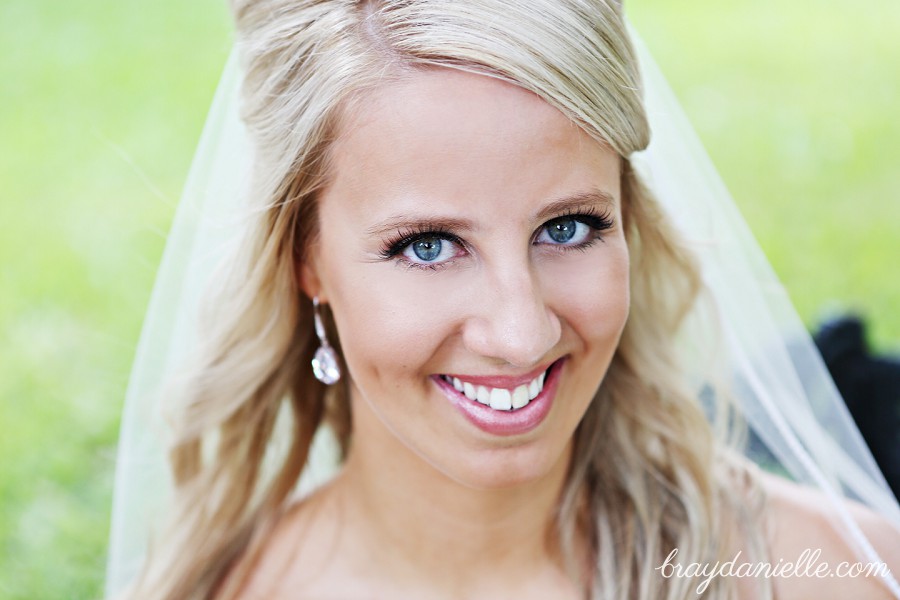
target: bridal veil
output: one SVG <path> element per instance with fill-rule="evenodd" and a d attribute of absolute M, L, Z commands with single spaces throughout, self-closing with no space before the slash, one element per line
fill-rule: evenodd
<path fill-rule="evenodd" d="M 709 296 L 689 317 L 681 342 L 686 368 L 700 396 L 710 393 L 707 383 L 724 375 L 750 431 L 745 453 L 760 466 L 817 489 L 834 505 L 839 530 L 862 563 L 880 560 L 846 508 L 845 498 L 865 504 L 900 526 L 900 508 L 881 475 L 787 295 L 736 208 L 669 87 L 634 31 L 632 37 L 639 55 L 652 140 L 648 149 L 632 158 L 637 170 L 698 255 Z M 237 247 L 246 208 L 242 203 L 249 185 L 252 149 L 239 117 L 240 67 L 233 51 L 219 84 L 168 240 L 141 335 L 126 398 L 118 454 L 106 590 L 110 598 L 139 572 L 151 528 L 160 518 L 172 486 L 166 463 L 166 426 L 154 400 L 160 384 L 172 375 L 195 343 L 198 306 L 219 262 Z M 323 430 L 316 436 L 311 459 L 301 482 L 301 493 L 325 481 L 336 469 L 334 440 Z M 900 599 L 900 585 L 888 574 L 883 583 Z"/>

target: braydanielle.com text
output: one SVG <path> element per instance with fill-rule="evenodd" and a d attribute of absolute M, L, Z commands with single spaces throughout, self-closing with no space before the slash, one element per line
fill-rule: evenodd
<path fill-rule="evenodd" d="M 867 577 L 874 576 L 887 577 L 891 573 L 884 562 L 868 563 L 858 563 L 842 562 L 833 567 L 828 562 L 819 560 L 821 549 L 804 549 L 796 561 L 786 562 L 782 559 L 775 563 L 761 562 L 739 562 L 742 552 L 738 550 L 733 559 L 722 563 L 718 561 L 714 564 L 693 562 L 686 565 L 674 562 L 679 551 L 676 547 L 669 554 L 663 563 L 655 569 L 665 578 L 676 577 L 705 577 L 696 588 L 698 595 L 704 592 L 713 578 L 718 576 L 727 577 L 809 577 L 824 578 Z"/>

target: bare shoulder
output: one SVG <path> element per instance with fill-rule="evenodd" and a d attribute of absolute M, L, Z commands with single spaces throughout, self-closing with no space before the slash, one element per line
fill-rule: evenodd
<path fill-rule="evenodd" d="M 257 536 L 255 543 L 258 547 L 253 551 L 254 543 L 232 568 L 220 588 L 217 596 L 234 598 L 236 600 L 260 600 L 268 598 L 278 598 L 283 580 L 291 567 L 291 558 L 297 551 L 297 538 L 290 533 L 294 526 L 300 507 L 293 507 L 279 517 L 278 521 L 267 531 Z"/>
<path fill-rule="evenodd" d="M 851 597 L 857 598 L 886 599 L 895 598 L 881 577 L 874 572 L 878 568 L 857 557 L 839 530 L 839 511 L 823 493 L 769 474 L 762 474 L 762 482 L 767 498 L 767 538 L 772 564 L 796 563 L 798 571 L 789 576 L 773 578 L 776 599 L 783 600 L 798 598 L 841 599 Z M 884 517 L 859 504 L 847 501 L 845 505 L 849 513 L 892 574 L 900 574 L 900 530 Z"/>
<path fill-rule="evenodd" d="M 250 551 L 242 560 L 248 564 L 238 564 L 229 575 L 229 579 L 238 576 L 241 569 L 247 570 L 233 598 L 237 600 L 276 600 L 300 597 L 324 600 L 339 597 L 334 595 L 334 590 L 346 587 L 347 582 L 336 586 L 333 576 L 338 543 L 334 528 L 330 526 L 329 511 L 314 493 L 314 497 L 293 504 L 285 510 L 277 521 L 259 542 L 259 550 L 255 555 Z"/>

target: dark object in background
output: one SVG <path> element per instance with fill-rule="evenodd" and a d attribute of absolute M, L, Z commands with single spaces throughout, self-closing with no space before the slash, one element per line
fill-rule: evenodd
<path fill-rule="evenodd" d="M 900 357 L 875 356 L 870 353 L 865 334 L 865 325 L 858 316 L 845 316 L 825 322 L 814 336 L 814 340 L 835 383 L 895 496 L 900 500 Z"/>

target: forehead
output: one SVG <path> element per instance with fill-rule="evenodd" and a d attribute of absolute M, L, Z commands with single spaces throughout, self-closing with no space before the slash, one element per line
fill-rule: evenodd
<path fill-rule="evenodd" d="M 537 202 L 598 187 L 618 198 L 618 155 L 586 134 L 580 127 L 535 94 L 496 78 L 447 68 L 421 69 L 359 97 L 343 117 L 332 152 L 331 182 L 323 198 L 354 199 L 353 205 L 369 212 L 386 204 L 409 203 L 447 206 L 489 203 L 501 209 L 516 205 L 532 206 Z"/>

